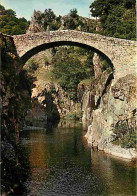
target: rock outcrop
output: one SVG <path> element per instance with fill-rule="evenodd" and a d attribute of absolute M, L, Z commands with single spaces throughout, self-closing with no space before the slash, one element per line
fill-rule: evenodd
<path fill-rule="evenodd" d="M 1 98 L 0 96 L 1 106 L 1 166 L 2 174 L 1 187 L 2 195 L 6 195 L 11 193 L 11 191 L 14 196 L 13 190 L 19 186 L 20 186 L 20 189 L 24 189 L 23 184 L 29 176 L 29 161 L 28 154 L 26 148 L 19 143 L 19 134 L 23 128 L 23 124 L 25 116 L 30 105 L 30 88 L 28 80 L 25 73 L 19 65 L 19 59 L 16 53 L 16 50 L 14 46 L 14 43 L 11 37 L 0 34 L 0 63 L 1 71 L 0 69 L 1 81 L 0 87 L 1 93 Z"/>
<path fill-rule="evenodd" d="M 23 119 L 26 114 L 27 111 L 30 106 L 30 96 L 31 92 L 30 88 L 30 84 L 25 71 L 23 71 L 21 66 L 19 66 L 19 58 L 16 52 L 16 50 L 12 38 L 8 36 L 0 35 L 0 39 L 1 63 L 1 86 L 2 116 L 2 125 L 3 131 L 7 130 L 12 131 L 18 135 L 19 133 L 19 129 L 21 129 L 21 125 L 23 124 Z"/>
<path fill-rule="evenodd" d="M 90 124 L 92 117 L 91 119 L 92 115 L 92 112 L 95 108 L 95 96 L 93 92 L 92 92 L 90 88 L 91 84 L 91 82 L 88 84 L 90 85 L 88 85 L 83 82 L 81 82 L 80 84 L 79 82 L 78 89 L 78 97 L 80 104 L 81 102 L 82 118 L 82 122 L 84 126 L 84 129 L 88 127 L 87 126 Z"/>
<path fill-rule="evenodd" d="M 99 77 L 102 73 L 102 63 L 100 59 L 98 54 L 96 53 L 94 53 L 93 60 L 94 70 L 95 78 Z"/>
<path fill-rule="evenodd" d="M 37 19 L 41 16 L 41 12 L 36 12 L 35 9 L 32 18 L 31 16 L 31 21 L 26 33 L 28 34 L 31 33 L 35 33 L 44 31 L 44 20 L 42 20 L 39 24 Z"/>
<path fill-rule="evenodd" d="M 33 88 L 32 97 L 32 99 L 37 99 L 38 103 L 43 107 L 42 111 L 44 112 L 47 117 L 48 120 L 54 120 L 57 118 L 62 118 L 67 115 L 73 112 L 75 112 L 75 105 L 73 101 L 69 99 L 69 98 L 65 92 L 61 87 L 59 84 L 56 84 L 51 82 L 47 82 L 45 81 L 43 85 L 43 89 L 40 89 L 39 86 L 42 81 L 38 81 L 34 84 L 36 84 L 35 88 Z M 33 110 L 34 111 L 38 105 L 34 105 Z M 34 113 L 34 114 L 36 118 L 35 111 Z M 41 116 L 40 113 L 39 116 Z M 38 116 L 38 113 L 37 114 Z"/>
<path fill-rule="evenodd" d="M 113 145 L 114 135 L 114 128 L 118 123 L 123 122 L 127 123 L 127 125 L 136 128 L 136 95 L 137 97 L 136 80 L 137 80 L 136 75 L 130 74 L 123 77 L 122 77 L 116 81 L 114 80 L 108 85 L 105 91 L 106 92 L 102 94 L 100 98 L 100 104 L 99 104 L 97 109 L 92 112 L 92 122 L 90 126 L 88 127 L 88 131 L 86 135 L 88 142 L 91 146 L 96 146 L 99 150 L 103 150 L 108 153 L 121 157 L 129 159 L 132 159 L 137 158 L 137 153 L 135 149 L 124 149 L 117 145 Z"/>
<path fill-rule="evenodd" d="M 53 69 L 51 61 L 52 56 L 51 54 L 51 50 L 47 50 L 38 54 L 31 59 L 30 60 L 30 64 L 33 59 L 38 65 L 38 69 L 35 72 L 34 76 L 36 80 L 33 84 L 32 94 L 31 99 L 32 97 L 32 110 L 29 110 L 26 118 L 28 122 L 29 121 L 37 120 L 46 121 L 55 121 L 56 119 L 63 118 L 72 118 L 78 115 L 80 119 L 81 115 L 81 105 L 78 103 L 76 103 L 72 100 L 71 100 L 69 96 L 65 91 L 54 78 L 52 74 L 52 69 Z M 29 62 L 23 67 L 26 69 L 29 67 Z"/>

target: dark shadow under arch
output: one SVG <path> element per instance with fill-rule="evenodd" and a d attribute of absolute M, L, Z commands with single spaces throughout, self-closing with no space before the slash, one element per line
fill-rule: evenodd
<path fill-rule="evenodd" d="M 105 59 L 109 64 L 113 71 L 114 71 L 114 67 L 112 62 L 111 61 L 108 56 L 107 56 L 102 52 L 95 48 L 86 44 L 78 43 L 79 42 L 65 41 L 60 41 L 56 42 L 46 43 L 35 47 L 30 50 L 23 55 L 20 59 L 21 64 L 23 65 L 34 55 L 38 53 L 47 49 L 53 48 L 55 47 L 68 45 L 71 46 L 76 46 L 90 50 L 97 53 Z"/>

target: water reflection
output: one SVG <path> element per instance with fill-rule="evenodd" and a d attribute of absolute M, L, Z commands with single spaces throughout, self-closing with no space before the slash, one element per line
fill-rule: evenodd
<path fill-rule="evenodd" d="M 134 168 L 135 164 L 131 162 L 116 158 L 110 156 L 102 152 L 93 151 L 91 152 L 92 160 L 92 168 L 93 170 L 105 183 L 109 193 L 109 195 L 124 195 L 128 196 L 132 195 L 136 195 L 136 190 L 137 192 L 136 185 L 136 168 Z"/>
<path fill-rule="evenodd" d="M 45 131 L 26 131 L 23 136 L 22 143 L 26 144 L 30 149 L 31 151 L 29 159 L 30 159 L 32 169 L 32 176 L 31 180 L 27 184 L 28 189 L 30 192 L 23 195 L 49 196 L 56 195 L 54 196 L 76 195 L 80 196 L 117 195 L 126 195 L 124 196 L 136 195 L 135 184 L 136 179 L 135 172 L 135 168 L 130 164 L 113 158 L 101 152 L 93 151 L 91 154 L 91 151 L 87 144 L 86 140 L 83 136 L 85 132 L 82 132 L 82 125 L 75 122 L 71 123 L 67 122 L 65 123 L 59 124 L 58 128 Z"/>

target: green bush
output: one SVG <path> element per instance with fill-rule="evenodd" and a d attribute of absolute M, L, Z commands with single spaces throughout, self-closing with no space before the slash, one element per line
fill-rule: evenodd
<path fill-rule="evenodd" d="M 82 117 L 82 111 L 81 110 L 74 113 L 69 114 L 64 117 L 64 119 L 73 120 L 80 120 Z"/>
<path fill-rule="evenodd" d="M 26 71 L 27 69 L 28 73 L 33 74 L 34 74 L 34 73 L 37 69 L 39 66 L 37 62 L 36 62 L 32 59 L 33 60 L 29 60 L 28 65 L 26 67 Z"/>
<path fill-rule="evenodd" d="M 74 18 L 78 17 L 77 11 L 76 7 L 75 9 L 71 9 L 70 12 L 70 16 Z"/>
<path fill-rule="evenodd" d="M 126 148 L 136 148 L 137 140 L 137 129 L 134 127 L 128 126 L 126 122 L 122 122 L 118 124 L 117 124 L 114 129 L 115 138 L 114 139 L 114 143 L 117 144 L 121 145 L 121 147 Z"/>
<path fill-rule="evenodd" d="M 19 20 L 16 16 L 16 13 L 12 10 L 11 9 L 7 10 L 5 10 L 5 9 L 1 4 L 0 6 L 0 10 L 3 11 L 4 11 L 4 15 L 1 15 L 0 20 L 0 31 L 5 34 L 12 35 L 25 34 L 26 31 L 29 25 L 29 22 L 24 18 L 19 18 Z"/>

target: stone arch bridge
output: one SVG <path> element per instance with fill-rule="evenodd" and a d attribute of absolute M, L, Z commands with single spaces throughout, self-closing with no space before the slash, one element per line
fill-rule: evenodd
<path fill-rule="evenodd" d="M 63 30 L 61 31 L 55 31 L 43 32 L 13 36 L 15 46 L 18 54 L 23 64 L 32 56 L 37 53 L 43 50 L 57 46 L 66 45 L 71 45 L 78 46 L 90 49 L 96 52 L 105 57 L 107 61 L 109 61 L 110 65 L 113 65 L 114 69 L 114 75 L 117 76 L 117 80 L 120 77 L 130 73 L 136 72 L 136 42 L 134 41 L 127 40 L 109 37 L 104 36 L 97 34 L 83 32 L 79 31 L 69 30 Z"/>

